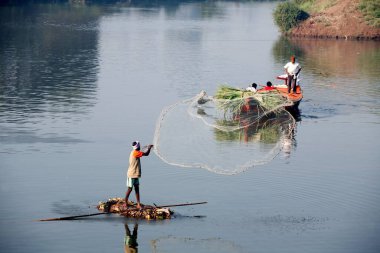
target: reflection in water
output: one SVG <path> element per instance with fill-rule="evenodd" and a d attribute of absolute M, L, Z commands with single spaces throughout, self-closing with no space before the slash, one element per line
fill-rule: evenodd
<path fill-rule="evenodd" d="M 270 14 L 276 3 L 267 1 L 259 2 L 204 1 L 215 14 L 206 13 L 203 4 L 190 1 L 170 7 L 95 6 L 91 4 L 74 8 L 68 4 L 30 5 L 17 8 L 0 7 L 0 149 L 20 150 L 16 155 L 0 154 L 0 197 L 4 204 L 0 208 L 0 247 L 2 252 L 50 252 L 53 247 L 56 253 L 86 251 L 116 252 L 123 250 L 125 232 L 119 216 L 60 224 L 32 222 L 39 217 L 53 217 L 56 212 L 78 213 L 92 212 L 59 200 L 68 199 L 75 204 L 85 199 L 92 203 L 115 190 L 125 150 L 125 140 L 133 133 L 143 140 L 151 140 L 153 121 L 162 106 L 193 95 L 203 89 L 213 92 L 217 84 L 226 82 L 239 86 L 256 81 L 260 83 L 279 73 L 292 53 L 288 46 L 297 47 L 300 52 L 295 52 L 304 68 L 302 72 L 305 98 L 301 104 L 304 123 L 297 128 L 297 140 L 302 149 L 286 163 L 278 160 L 254 171 L 233 177 L 221 176 L 194 169 L 188 171 L 153 160 L 151 179 L 164 183 L 159 187 L 147 183 L 147 191 L 152 192 L 151 198 L 169 199 L 172 193 L 189 200 L 201 195 L 214 204 L 205 210 L 207 218 L 198 222 L 181 219 L 166 226 L 156 226 L 157 222 L 140 224 L 138 238 L 140 252 L 150 252 L 150 240 L 155 238 L 155 252 L 309 252 L 376 252 L 379 247 L 379 180 L 378 135 L 379 118 L 363 112 L 363 118 L 341 115 L 326 120 L 317 118 L 312 110 L 323 109 L 330 115 L 340 111 L 341 105 L 351 105 L 352 111 L 364 102 L 376 109 L 379 83 L 375 70 L 379 69 L 378 47 L 366 50 L 373 42 L 357 43 L 361 47 L 343 48 L 351 43 L 330 41 L 322 42 L 284 42 L 279 50 L 282 58 L 273 57 L 272 49 L 278 35 Z M 248 168 L 246 162 L 259 158 L 276 148 L 275 141 L 281 131 L 275 127 L 271 129 L 272 121 L 247 130 L 248 141 L 241 140 L 216 141 L 214 129 L 207 128 L 198 118 L 188 118 L 188 104 L 174 110 L 161 136 L 171 161 L 198 166 L 207 162 L 214 171 L 230 174 L 241 172 L 235 168 Z M 360 63 L 351 70 L 338 67 L 345 66 L 336 51 L 351 57 L 351 63 L 358 56 Z M 283 150 L 296 144 L 284 138 Z M 352 96 L 340 96 L 346 89 L 354 91 Z M 58 147 L 64 154 L 46 154 Z M 73 229 L 80 227 L 80 232 L 73 241 Z M 342 75 L 343 71 L 357 73 L 348 78 Z M 204 105 L 205 119 L 211 110 Z M 39 152 L 29 153 L 28 148 L 38 148 Z M 88 144 L 73 144 L 85 140 L 93 142 Z M 129 226 L 131 237 L 133 233 L 133 221 Z M 318 231 L 325 226 L 327 231 Z M 217 11 L 213 4 L 223 11 Z"/>
<path fill-rule="evenodd" d="M 236 253 L 243 252 L 241 247 L 235 243 L 231 241 L 218 238 L 197 239 L 195 238 L 184 238 L 172 236 L 162 237 L 151 241 L 152 253 L 175 252 L 183 252 L 184 249 L 191 249 L 191 252 L 199 252 L 212 253 L 216 252 L 221 253 Z"/>
<path fill-rule="evenodd" d="M 303 69 L 317 75 L 321 75 L 327 77 L 341 76 L 346 77 L 357 77 L 364 74 L 369 77 L 378 78 L 378 70 L 376 62 L 377 62 L 380 56 L 380 46 L 378 42 L 372 41 L 352 41 L 330 40 L 321 40 L 309 39 L 305 40 L 295 39 L 290 39 L 282 37 L 274 44 L 273 53 L 276 61 L 281 63 L 284 62 L 289 55 L 295 54 L 298 58 L 302 58 L 303 64 L 306 67 Z"/>
<path fill-rule="evenodd" d="M 278 39 L 274 45 L 272 49 L 272 52 L 276 61 L 282 65 L 286 65 L 284 63 L 288 62 L 289 58 L 291 55 L 295 55 L 298 59 L 302 59 L 303 58 L 305 53 L 304 50 L 297 45 L 292 43 L 291 42 L 288 38 L 283 36 Z"/>
<path fill-rule="evenodd" d="M 290 55 L 295 54 L 303 67 L 301 78 L 304 85 L 305 97 L 306 102 L 311 98 L 313 103 L 303 107 L 303 113 L 305 117 L 330 117 L 338 113 L 355 112 L 359 110 L 370 111 L 377 114 L 380 107 L 380 102 L 378 98 L 380 95 L 379 70 L 377 62 L 380 60 L 380 43 L 373 41 L 353 41 L 331 40 L 301 39 L 290 39 L 282 37 L 273 45 L 272 52 L 275 60 L 280 67 Z"/>
<path fill-rule="evenodd" d="M 183 100 L 164 109 L 158 119 L 154 137 L 155 152 L 163 161 L 169 164 L 186 168 L 202 168 L 218 174 L 233 175 L 245 171 L 258 165 L 266 164 L 272 160 L 283 150 L 288 158 L 293 147 L 295 147 L 294 136 L 296 121 L 290 113 L 285 110 L 283 102 L 287 103 L 280 94 L 268 94 L 264 96 L 240 97 L 233 99 L 218 99 L 214 97 L 209 97 L 204 91 L 190 99 Z M 234 157 L 238 153 L 238 159 L 229 159 Z"/>
<path fill-rule="evenodd" d="M 125 230 L 124 247 L 124 252 L 127 253 L 137 253 L 138 251 L 137 235 L 138 229 L 138 225 L 136 222 L 134 225 L 132 234 L 127 223 L 125 223 Z"/>
<path fill-rule="evenodd" d="M 80 201 L 83 203 L 74 203 L 73 204 L 71 200 L 59 200 L 61 201 L 56 201 L 52 203 L 52 206 L 51 211 L 55 213 L 60 214 L 63 216 L 69 216 L 80 215 L 84 213 L 88 213 L 89 211 L 89 205 L 91 205 L 91 203 L 83 201 Z"/>
<path fill-rule="evenodd" d="M 85 9 L 77 8 L 63 7 L 59 5 L 38 5 L 40 6 L 4 7 L 0 9 L 0 65 L 4 66 L 0 70 L 0 109 L 1 113 L 0 122 L 33 122 L 33 118 L 37 115 L 44 117 L 46 113 L 51 113 L 56 117 L 61 114 L 83 114 L 89 106 L 94 104 L 98 66 L 97 51 L 97 34 L 96 27 L 100 12 L 98 8 L 94 7 Z"/>
<path fill-rule="evenodd" d="M 380 57 L 380 43 L 373 41 L 351 41 L 329 40 L 300 40 L 281 38 L 275 44 L 273 48 L 273 54 L 277 62 L 282 63 L 286 57 L 291 54 L 298 55 L 303 66 L 303 72 L 312 77 L 312 83 L 310 85 L 323 81 L 323 86 L 327 88 L 338 89 L 343 93 L 350 96 L 362 93 L 369 96 L 380 96 L 380 86 L 378 82 L 379 74 L 377 63 Z"/>
<path fill-rule="evenodd" d="M 3 145 L 0 152 L 11 153 L 16 153 L 26 145 L 31 152 L 39 151 L 40 143 L 54 143 L 63 144 L 87 142 L 73 132 L 73 125 L 84 120 L 83 116 L 88 114 L 96 103 L 98 66 L 98 36 L 97 25 L 99 17 L 102 13 L 99 7 L 74 7 L 67 5 L 52 4 L 48 5 L 5 6 L 0 8 L 0 130 L 2 134 L 0 140 L 1 144 L 24 144 L 9 148 Z"/>
<path fill-rule="evenodd" d="M 256 119 L 258 114 L 263 113 L 258 105 L 250 104 L 250 110 L 246 112 L 242 112 L 238 115 L 235 116 L 233 120 L 217 120 L 216 123 L 223 128 L 229 126 L 240 126 L 240 128 L 234 131 L 223 131 L 217 128 L 214 129 L 215 139 L 218 141 L 239 141 L 267 144 L 275 144 L 281 142 L 283 143 L 282 150 L 286 158 L 289 158 L 291 151 L 295 149 L 296 145 L 295 136 L 296 126 L 293 119 L 290 117 L 298 118 L 300 114 L 290 114 L 286 111 L 283 111 L 269 114 L 256 121 L 252 121 L 252 119 Z"/>

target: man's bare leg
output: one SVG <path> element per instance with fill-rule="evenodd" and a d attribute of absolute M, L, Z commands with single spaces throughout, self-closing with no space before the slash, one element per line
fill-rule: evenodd
<path fill-rule="evenodd" d="M 126 193 L 125 200 L 125 207 L 128 208 L 128 201 L 131 191 L 132 193 L 132 188 L 130 187 L 128 187 L 128 189 Z"/>
<path fill-rule="evenodd" d="M 136 184 L 135 187 L 136 198 L 137 202 L 137 206 L 135 207 L 140 208 L 141 208 L 140 199 L 139 189 L 139 185 Z"/>

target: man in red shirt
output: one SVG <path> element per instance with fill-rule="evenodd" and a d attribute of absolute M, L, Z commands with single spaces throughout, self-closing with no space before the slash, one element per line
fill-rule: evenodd
<path fill-rule="evenodd" d="M 126 194 L 125 200 L 126 204 L 126 208 L 128 208 L 128 200 L 129 196 L 132 191 L 133 187 L 135 188 L 136 198 L 137 204 L 136 208 L 141 208 L 140 200 L 139 187 L 139 179 L 141 176 L 141 165 L 140 158 L 143 156 L 148 156 L 153 145 L 148 145 L 148 148 L 146 152 L 140 151 L 140 142 L 136 141 L 132 143 L 132 145 L 133 149 L 130 154 L 129 162 L 129 166 L 127 174 L 127 186 L 128 188 Z"/>

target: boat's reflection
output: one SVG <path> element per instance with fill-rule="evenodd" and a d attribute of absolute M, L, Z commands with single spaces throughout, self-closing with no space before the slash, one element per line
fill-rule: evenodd
<path fill-rule="evenodd" d="M 296 122 L 300 120 L 300 112 L 298 109 L 278 111 L 261 116 L 265 112 L 256 104 L 245 105 L 245 107 L 240 112 L 230 119 L 225 119 L 217 120 L 216 124 L 222 128 L 234 126 L 240 128 L 233 131 L 225 131 L 215 128 L 214 133 L 215 139 L 218 141 L 226 141 L 255 142 L 259 144 L 274 144 L 282 142 L 282 152 L 285 157 L 289 157 L 291 152 L 296 149 L 296 141 L 295 137 L 296 129 Z"/>

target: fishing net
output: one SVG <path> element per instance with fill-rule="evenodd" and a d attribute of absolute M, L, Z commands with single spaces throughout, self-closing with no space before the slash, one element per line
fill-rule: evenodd
<path fill-rule="evenodd" d="M 155 152 L 163 161 L 169 164 L 186 168 L 189 167 L 202 168 L 216 173 L 230 175 L 236 174 L 258 165 L 267 163 L 276 157 L 284 147 L 288 147 L 292 139 L 296 122 L 289 112 L 285 110 L 285 106 L 291 106 L 292 102 L 275 90 L 266 92 L 252 92 L 221 85 L 214 96 L 208 96 L 204 91 L 192 98 L 180 101 L 163 109 L 157 123 L 154 140 Z"/>

